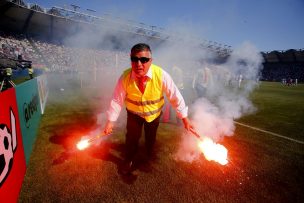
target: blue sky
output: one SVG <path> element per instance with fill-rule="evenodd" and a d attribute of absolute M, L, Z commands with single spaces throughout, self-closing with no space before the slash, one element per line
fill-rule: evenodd
<path fill-rule="evenodd" d="M 46 1 L 40 0 L 24 0 L 28 3 L 36 3 L 45 8 L 50 8 L 53 6 L 65 7 L 72 9 L 71 4 L 80 6 L 79 11 L 89 13 L 86 9 L 92 9 L 97 11 L 91 14 L 99 16 L 106 13 L 114 16 L 128 19 L 151 26 L 161 27 L 166 29 L 175 25 L 180 26 L 191 27 L 191 31 L 201 38 L 232 46 L 232 48 L 240 46 L 245 41 L 249 41 L 261 51 L 265 51 L 295 49 L 304 49 L 304 0 L 177 0 L 173 1 L 157 0 L 152 1 L 144 0 L 135 0 L 131 1 L 123 0 L 94 0 L 90 1 L 86 0 L 50 0 Z"/>

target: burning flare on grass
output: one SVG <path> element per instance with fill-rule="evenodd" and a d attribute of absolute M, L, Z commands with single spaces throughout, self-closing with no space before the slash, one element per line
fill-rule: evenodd
<path fill-rule="evenodd" d="M 97 135 L 91 136 L 86 136 L 82 137 L 80 141 L 76 144 L 77 149 L 79 150 L 83 150 L 89 147 L 92 143 L 94 144 L 98 143 L 98 139 L 100 142 L 100 138 L 104 137 L 105 136 L 110 134 L 111 133 L 107 134 L 104 134 L 106 133 L 102 132 Z"/>
<path fill-rule="evenodd" d="M 222 165 L 226 165 L 228 162 L 227 157 L 227 153 L 228 151 L 223 145 L 213 142 L 213 140 L 207 137 L 202 138 L 194 129 L 190 129 L 190 132 L 199 139 L 199 141 L 198 146 L 203 153 L 206 159 L 209 161 L 213 160 L 221 164 Z"/>
<path fill-rule="evenodd" d="M 89 140 L 90 139 L 85 139 L 87 140 L 82 140 L 77 143 L 77 145 L 76 145 L 78 150 L 84 150 L 86 148 L 90 145 Z"/>
<path fill-rule="evenodd" d="M 213 160 L 221 164 L 221 165 L 225 165 L 228 163 L 227 156 L 227 150 L 223 145 L 213 142 L 212 139 L 205 137 L 203 140 L 199 141 L 198 145 L 200 149 L 203 153 L 206 159 L 209 161 Z"/>

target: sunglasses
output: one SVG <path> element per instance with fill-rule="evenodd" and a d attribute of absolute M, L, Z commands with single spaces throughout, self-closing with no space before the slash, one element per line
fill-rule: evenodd
<path fill-rule="evenodd" d="M 151 58 L 143 57 L 137 58 L 139 57 L 131 56 L 131 61 L 134 62 L 138 62 L 139 61 L 143 64 L 149 62 Z"/>

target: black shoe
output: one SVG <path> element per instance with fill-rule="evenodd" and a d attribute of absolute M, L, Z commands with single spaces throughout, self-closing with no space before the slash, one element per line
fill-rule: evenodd
<path fill-rule="evenodd" d="M 133 162 L 131 161 L 127 161 L 123 163 L 120 171 L 123 175 L 126 175 L 131 174 L 132 170 Z"/>
<path fill-rule="evenodd" d="M 152 162 L 157 160 L 158 159 L 157 154 L 156 152 L 152 151 L 147 151 L 146 157 L 146 161 L 151 162 L 152 160 Z"/>
<path fill-rule="evenodd" d="M 152 161 L 149 159 L 147 159 L 143 161 L 140 166 L 140 170 L 144 172 L 149 173 L 153 171 L 154 169 L 153 164 L 152 166 Z"/>

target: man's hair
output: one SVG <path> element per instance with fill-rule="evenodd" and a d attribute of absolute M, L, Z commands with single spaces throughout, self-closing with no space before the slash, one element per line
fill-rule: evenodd
<path fill-rule="evenodd" d="M 131 50 L 131 53 L 137 53 L 143 51 L 149 51 L 151 54 L 152 52 L 149 45 L 144 43 L 139 43 L 135 45 L 134 45 Z"/>

